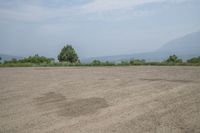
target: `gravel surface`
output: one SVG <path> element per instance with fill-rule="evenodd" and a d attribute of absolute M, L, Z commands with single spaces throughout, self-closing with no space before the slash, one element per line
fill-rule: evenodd
<path fill-rule="evenodd" d="M 136 67 L 62 67 L 44 68 L 40 67 L 32 68 L 0 68 L 0 133 L 88 133 L 200 133 L 200 67 L 186 67 L 178 66 L 174 67 L 160 66 L 140 66 Z"/>

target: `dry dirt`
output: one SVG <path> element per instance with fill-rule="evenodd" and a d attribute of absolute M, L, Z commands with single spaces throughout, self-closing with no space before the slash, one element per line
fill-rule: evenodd
<path fill-rule="evenodd" d="M 105 67 L 49 68 L 0 68 L 0 133 L 87 133 L 200 133 L 200 67 L 155 67 L 141 66 L 139 67 Z"/>

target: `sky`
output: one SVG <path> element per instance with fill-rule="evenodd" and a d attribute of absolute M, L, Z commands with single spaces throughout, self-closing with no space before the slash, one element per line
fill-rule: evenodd
<path fill-rule="evenodd" d="M 154 51 L 159 48 L 167 42 L 190 33 L 195 32 L 200 30 L 200 0 L 0 0 L 0 53 L 21 56 L 27 56 L 37 54 L 56 58 L 62 47 L 67 44 L 73 45 L 73 46 L 77 51 L 80 58 L 84 58 L 101 56 L 120 55 Z"/>

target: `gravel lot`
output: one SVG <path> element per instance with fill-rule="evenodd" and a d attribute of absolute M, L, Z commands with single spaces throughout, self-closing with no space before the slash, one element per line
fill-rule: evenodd
<path fill-rule="evenodd" d="M 136 67 L 77 67 L 33 68 L 0 68 L 0 133 L 88 133 L 200 133 L 200 67 L 184 67 L 178 66 L 174 67 L 160 66 L 140 66 Z"/>

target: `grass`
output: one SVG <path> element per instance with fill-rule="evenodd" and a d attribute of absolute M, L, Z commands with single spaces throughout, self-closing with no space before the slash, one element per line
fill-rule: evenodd
<path fill-rule="evenodd" d="M 174 63 L 158 62 L 151 62 L 139 63 L 131 64 L 127 62 L 125 63 L 121 62 L 123 63 L 117 63 L 105 62 L 98 64 L 89 63 L 85 64 L 81 63 L 75 63 L 61 62 L 63 63 L 57 62 L 53 62 L 49 63 L 41 63 L 37 64 L 31 63 L 8 63 L 0 64 L 0 67 L 68 67 L 75 66 L 76 67 L 81 66 L 89 66 L 93 67 L 98 66 L 200 66 L 200 63 L 189 63 L 185 62 L 179 63 Z"/>

